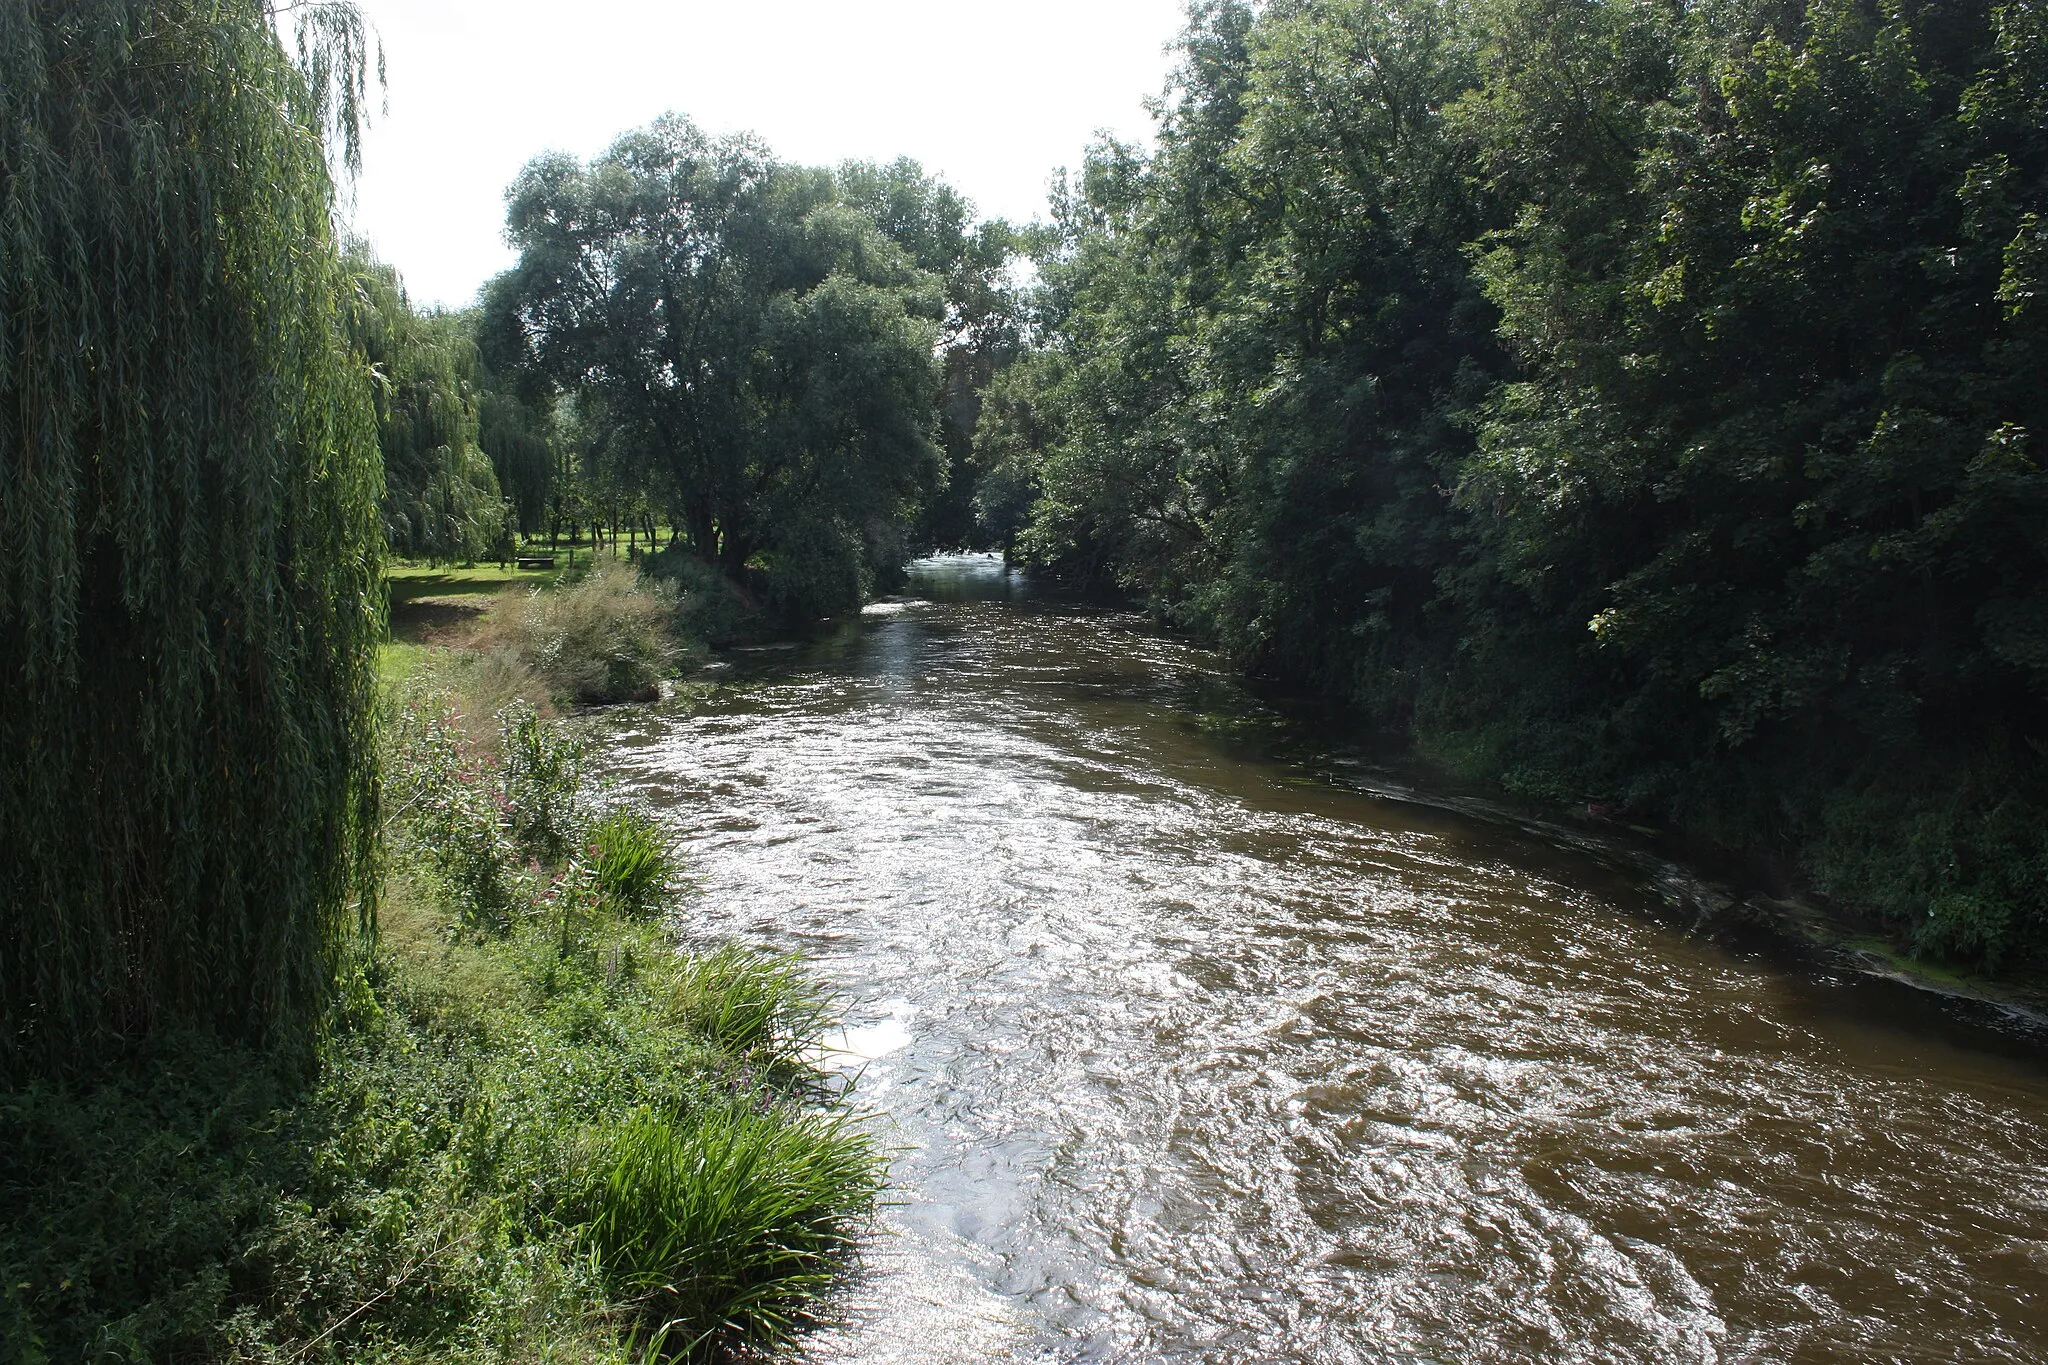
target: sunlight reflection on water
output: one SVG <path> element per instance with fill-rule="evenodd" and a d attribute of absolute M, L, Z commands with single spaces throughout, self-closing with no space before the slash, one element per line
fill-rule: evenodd
<path fill-rule="evenodd" d="M 894 1162 L 896 1204 L 844 1325 L 815 1344 L 819 1357 L 850 1362 L 2048 1359 L 2048 1078 L 2030 1055 L 2008 1056 L 1902 1007 L 1901 994 L 1783 969 L 1689 937 L 1659 915 L 1654 879 L 1481 821 L 1349 790 L 1269 755 L 1284 722 L 1236 690 L 1210 657 L 1118 612 L 1033 597 L 1020 576 L 979 558 L 924 565 L 916 604 L 864 615 L 801 649 L 730 657 L 707 698 L 609 715 L 615 772 L 675 823 L 704 889 L 683 930 L 805 952 L 852 1001 L 840 1052 Z"/>

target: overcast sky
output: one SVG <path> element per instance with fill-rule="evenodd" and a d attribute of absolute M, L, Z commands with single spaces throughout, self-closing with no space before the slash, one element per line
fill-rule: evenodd
<path fill-rule="evenodd" d="M 1074 164 L 1097 129 L 1130 139 L 1150 135 L 1143 102 L 1163 87 L 1182 0 L 1034 0 L 998 5 L 979 0 L 725 0 L 361 0 L 382 39 L 388 66 L 388 109 L 368 131 L 354 224 L 403 275 L 415 302 L 461 306 L 512 257 L 502 241 L 503 190 L 526 160 L 546 149 L 593 157 L 619 133 L 673 109 L 711 132 L 754 131 L 783 158 L 813 164 L 911 155 L 967 195 L 985 215 L 1027 220 L 1042 212 L 1049 175 Z"/>

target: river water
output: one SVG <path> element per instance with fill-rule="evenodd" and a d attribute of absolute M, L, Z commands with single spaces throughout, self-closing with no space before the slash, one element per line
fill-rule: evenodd
<path fill-rule="evenodd" d="M 1237 690 L 1215 658 L 1126 614 L 1038 598 L 993 560 L 922 562 L 909 594 L 804 647 L 734 653 L 684 700 L 608 714 L 614 775 L 673 821 L 702 884 L 684 931 L 803 952 L 845 993 L 850 1027 L 840 1043 L 876 1135 L 894 1151 L 894 1205 L 843 1323 L 814 1343 L 817 1358 L 858 1362 L 2048 1360 L 2048 1065 L 2035 1045 L 1956 1021 L 1900 986 L 1827 976 L 1691 937 L 1669 907 L 1669 879 L 1484 818 L 1375 793 L 1368 768 Z"/>

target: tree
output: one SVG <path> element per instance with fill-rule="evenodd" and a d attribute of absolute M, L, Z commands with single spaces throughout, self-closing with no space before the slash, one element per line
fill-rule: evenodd
<path fill-rule="evenodd" d="M 155 1029 L 186 1023 L 271 1043 L 300 1038 L 328 999 L 345 918 L 370 895 L 377 792 L 372 748 L 373 646 L 380 632 L 377 435 L 364 371 L 339 327 L 343 277 L 330 236 L 331 185 L 322 136 L 337 101 L 286 57 L 270 14 L 254 0 L 19 0 L 0 8 L 0 540 L 0 675 L 8 693 L 0 728 L 0 1066 L 46 1070 L 85 1062 Z M 320 24 L 350 36 L 314 73 L 360 90 L 361 25 L 344 6 L 323 9 Z"/>
<path fill-rule="evenodd" d="M 933 353 L 944 305 L 939 285 L 863 214 L 840 203 L 830 174 L 784 165 L 748 139 L 709 140 L 679 116 L 626 135 L 587 167 L 559 155 L 530 163 L 510 192 L 509 231 L 521 261 L 486 291 L 486 359 L 593 400 L 608 458 L 638 470 L 652 496 L 671 507 L 693 554 L 735 579 L 758 566 L 777 604 L 793 615 L 813 615 L 857 602 L 876 569 L 902 544 L 902 526 L 939 478 L 933 428 Z"/>
<path fill-rule="evenodd" d="M 384 471 L 383 521 L 387 542 L 395 554 L 437 562 L 472 562 L 500 544 L 506 533 L 507 510 L 493 466 L 479 442 L 478 368 L 472 321 L 461 315 L 437 311 L 421 314 L 412 308 L 395 269 L 377 261 L 358 243 L 346 258 L 355 294 L 350 331 L 375 376 L 379 439 Z"/>
<path fill-rule="evenodd" d="M 1052 569 L 1118 581 L 1253 669 L 1350 700 L 1524 797 L 1605 804 L 1795 858 L 1818 887 L 1890 918 L 1921 951 L 1987 964 L 2048 947 L 2048 479 L 2040 464 L 2048 132 L 2039 4 L 1575 0 L 1222 0 L 1194 7 L 1152 152 L 1096 147 L 1042 238 L 1033 353 L 993 389 L 983 457 L 1006 472 L 987 509 L 994 525 L 1021 489 L 1036 493 L 1019 549 Z"/>
<path fill-rule="evenodd" d="M 841 201 L 864 214 L 903 249 L 917 266 L 942 281 L 946 302 L 939 343 L 942 390 L 939 400 L 940 436 L 947 464 L 943 485 L 923 509 L 915 537 L 925 545 L 961 547 L 979 543 L 974 509 L 981 469 L 974 456 L 974 442 L 984 394 L 998 372 L 1022 353 L 1023 327 L 1018 298 L 1006 275 L 1018 248 L 1017 234 L 1003 221 L 974 222 L 973 205 L 906 157 L 885 166 L 856 162 L 841 166 L 834 176 Z"/>
<path fill-rule="evenodd" d="M 551 499 L 557 435 L 551 411 L 545 401 L 530 401 L 514 387 L 480 366 L 478 373 L 478 443 L 489 459 L 500 489 L 511 505 L 514 520 L 520 532 L 531 536 L 547 525 L 547 512 Z M 473 333 L 477 319 L 469 319 Z"/>

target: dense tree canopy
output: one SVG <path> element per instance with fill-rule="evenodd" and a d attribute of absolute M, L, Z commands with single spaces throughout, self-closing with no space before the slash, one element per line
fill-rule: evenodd
<path fill-rule="evenodd" d="M 946 466 L 944 483 L 926 503 L 913 537 L 922 546 L 962 547 L 979 542 L 973 508 L 981 469 L 975 459 L 973 441 L 983 394 L 997 371 L 1015 359 L 1023 340 L 1017 294 L 1006 276 L 1018 246 L 1016 233 L 1004 221 L 975 222 L 970 203 L 912 161 L 902 158 L 885 166 L 853 162 L 839 168 L 835 177 L 841 201 L 862 213 L 909 254 L 915 264 L 941 281 L 946 301 L 939 342 L 943 384 L 939 406 L 940 435 Z"/>
<path fill-rule="evenodd" d="M 2048 944 L 2044 699 L 2048 700 L 2048 479 L 2039 466 L 2044 64 L 2039 5 L 1820 1 L 1675 6 L 1648 0 L 1279 0 L 1196 8 L 1153 152 L 1097 147 L 1041 246 L 1040 351 L 996 381 L 978 441 L 1006 496 L 983 499 L 987 535 L 1032 498 L 1019 543 L 1042 563 L 1138 588 L 1171 618 L 1213 634 L 1248 666 L 1357 700 L 1455 760 L 1536 797 L 1611 802 L 1749 845 L 1795 852 L 1821 888 L 1893 917 L 1924 949 L 1987 962 Z"/>
<path fill-rule="evenodd" d="M 943 286 L 864 212 L 842 199 L 831 173 L 782 164 L 746 138 L 710 139 L 673 115 L 625 136 L 589 166 L 553 156 L 529 164 L 510 193 L 510 236 L 521 253 L 518 265 L 488 289 L 483 338 L 490 363 L 575 397 L 593 448 L 610 468 L 631 470 L 671 514 L 693 554 L 736 578 L 757 569 L 782 609 L 801 616 L 856 603 L 877 570 L 899 562 L 909 519 L 941 475 L 934 435 L 935 347 L 947 310 Z"/>
<path fill-rule="evenodd" d="M 65 1067 L 168 1024 L 197 1024 L 260 1040 L 293 1037 L 329 999 L 339 926 L 369 885 L 376 794 L 371 755 L 372 647 L 380 631 L 377 432 L 365 376 L 340 327 L 343 276 L 331 239 L 326 127 L 350 117 L 360 93 L 362 33 L 346 5 L 319 11 L 310 78 L 286 56 L 268 8 L 253 0 L 18 0 L 0 6 L 0 543 L 0 946 L 0 1067 Z"/>
<path fill-rule="evenodd" d="M 507 535 L 505 504 L 491 459 L 480 443 L 478 370 L 472 320 L 456 313 L 415 311 L 407 298 L 397 272 L 358 247 L 348 257 L 355 297 L 350 330 L 373 374 L 384 475 L 383 520 L 388 545 L 397 555 L 440 562 L 471 562 L 498 546 Z M 501 420 L 498 431 L 509 462 L 523 454 Z"/>

